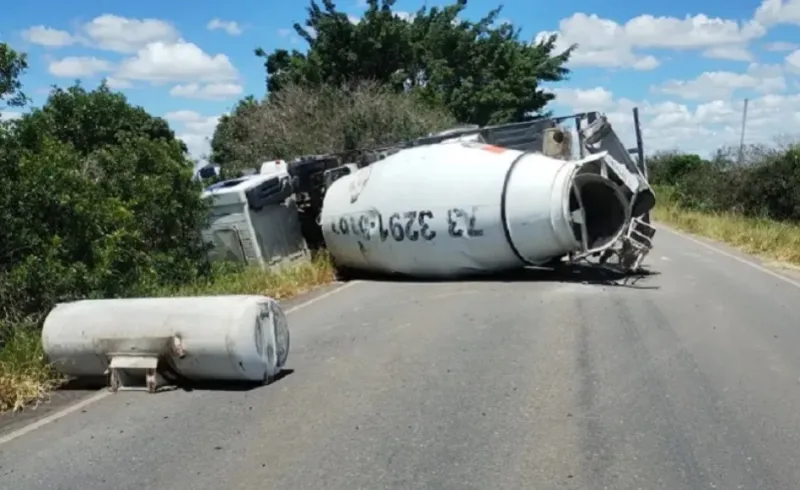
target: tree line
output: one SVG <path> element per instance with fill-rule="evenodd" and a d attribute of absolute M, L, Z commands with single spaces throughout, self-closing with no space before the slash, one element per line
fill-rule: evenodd
<path fill-rule="evenodd" d="M 731 212 L 751 217 L 790 222 L 800 223 L 800 148 L 795 144 L 778 144 L 771 146 L 759 145 L 747 145 L 740 154 L 739 148 L 725 146 L 707 160 L 695 154 L 686 154 L 678 152 L 663 152 L 648 158 L 649 178 L 654 185 L 665 186 L 675 201 L 682 207 L 705 212 Z"/>
<path fill-rule="evenodd" d="M 36 324 L 56 302 L 84 298 L 147 296 L 168 287 L 213 278 L 219 269 L 209 263 L 199 232 L 208 218 L 208 209 L 200 197 L 203 183 L 193 180 L 193 165 L 184 143 L 177 138 L 166 121 L 133 104 L 103 83 L 92 89 L 77 83 L 67 87 L 53 87 L 42 106 L 28 110 L 20 117 L 0 122 L 0 255 L 0 333 L 23 324 Z M 477 21 L 461 20 L 467 1 L 459 0 L 445 7 L 422 8 L 408 19 L 395 14 L 393 0 L 370 0 L 362 18 L 355 24 L 329 0 L 311 1 L 304 25 L 295 24 L 295 33 L 308 43 L 306 52 L 256 49 L 255 56 L 265 64 L 265 96 L 243 98 L 220 123 L 212 138 L 210 160 L 231 172 L 254 167 L 262 160 L 390 144 L 463 123 L 487 124 L 515 121 L 543 114 L 553 96 L 539 85 L 564 79 L 569 74 L 564 65 L 572 51 L 553 53 L 555 37 L 537 43 L 521 40 L 518 28 L 498 22 L 499 7 Z M 24 108 L 29 101 L 21 81 L 28 65 L 27 56 L 0 42 L 0 109 Z"/>

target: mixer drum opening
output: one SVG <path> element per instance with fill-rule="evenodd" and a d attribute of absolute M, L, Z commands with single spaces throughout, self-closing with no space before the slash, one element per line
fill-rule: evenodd
<path fill-rule="evenodd" d="M 576 238 L 581 239 L 585 232 L 585 243 L 588 249 L 596 249 L 616 241 L 625 230 L 628 219 L 628 202 L 617 185 L 608 179 L 596 174 L 580 174 L 575 177 L 572 184 L 573 188 L 570 210 L 572 211 L 578 206 L 581 210 L 581 215 L 583 226 L 574 226 L 573 228 L 577 233 L 580 228 L 580 234 L 576 233 Z"/>

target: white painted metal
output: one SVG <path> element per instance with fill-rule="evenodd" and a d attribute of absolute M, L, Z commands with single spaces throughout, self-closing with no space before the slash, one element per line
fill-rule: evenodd
<path fill-rule="evenodd" d="M 212 206 L 209 224 L 202 234 L 205 241 L 213 244 L 211 256 L 214 259 L 232 260 L 264 267 L 308 257 L 309 251 L 301 230 L 301 226 L 295 201 L 291 197 L 277 204 L 271 204 L 255 209 L 249 204 L 247 192 L 277 177 L 282 179 L 288 184 L 289 176 L 286 171 L 280 169 L 280 161 L 266 163 L 261 167 L 265 173 L 239 179 L 235 184 L 204 191 L 203 198 L 211 200 Z"/>
<path fill-rule="evenodd" d="M 577 161 L 566 161 L 474 142 L 453 141 L 444 143 L 406 149 L 334 182 L 326 192 L 321 215 L 321 224 L 327 247 L 340 267 L 374 271 L 429 276 L 448 276 L 516 268 L 528 264 L 540 264 L 552 258 L 587 248 L 573 232 L 573 226 L 580 228 L 580 216 L 573 218 L 570 212 L 570 196 L 575 175 L 583 164 L 603 158 L 602 153 Z M 619 236 L 624 230 L 620 227 L 615 236 Z M 625 200 L 617 191 L 616 198 Z"/>
<path fill-rule="evenodd" d="M 266 161 L 261 164 L 259 171 L 260 174 L 273 176 L 280 175 L 282 176 L 285 175 L 288 177 L 288 170 L 286 162 L 284 160 L 278 159 L 279 160 Z"/>
<path fill-rule="evenodd" d="M 170 367 L 172 373 L 189 380 L 265 381 L 275 376 L 287 362 L 289 348 L 289 332 L 286 316 L 276 301 L 268 297 L 251 295 L 89 300 L 58 304 L 45 319 L 42 332 L 42 343 L 48 359 L 64 375 L 79 377 L 103 376 L 110 367 L 155 370 L 154 358 L 159 360 L 159 368 Z"/>

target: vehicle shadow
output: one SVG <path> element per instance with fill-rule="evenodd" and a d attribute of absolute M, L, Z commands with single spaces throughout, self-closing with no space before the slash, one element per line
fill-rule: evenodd
<path fill-rule="evenodd" d="M 181 379 L 159 388 L 158 392 L 179 390 L 188 392 L 197 391 L 213 391 L 244 392 L 249 391 L 276 383 L 295 372 L 293 369 L 286 369 L 284 368 L 274 377 L 268 385 L 261 382 L 223 381 L 197 381 Z M 108 386 L 108 379 L 104 376 L 90 377 L 72 379 L 67 381 L 56 389 L 59 391 L 94 391 L 103 389 Z"/>
<path fill-rule="evenodd" d="M 260 382 L 230 381 L 180 381 L 175 384 L 175 389 L 188 392 L 197 391 L 213 391 L 236 392 L 246 392 L 266 386 L 270 386 L 282 380 L 288 376 L 294 373 L 294 369 L 288 369 L 284 368 L 267 384 Z"/>
<path fill-rule="evenodd" d="M 577 283 L 615 287 L 621 287 L 644 290 L 657 290 L 661 288 L 656 285 L 639 284 L 645 280 L 660 275 L 660 273 L 646 268 L 640 268 L 634 271 L 626 271 L 610 266 L 603 266 L 584 264 L 563 264 L 556 267 L 529 267 L 511 271 L 488 274 L 472 274 L 450 279 L 431 277 L 368 273 L 360 273 L 351 275 L 350 279 L 354 279 L 379 282 L 424 283 L 479 282 L 544 282 Z"/>
<path fill-rule="evenodd" d="M 90 377 L 84 377 L 66 380 L 58 388 L 59 391 L 93 391 L 101 389 L 108 385 L 108 378 L 105 376 L 94 376 Z"/>

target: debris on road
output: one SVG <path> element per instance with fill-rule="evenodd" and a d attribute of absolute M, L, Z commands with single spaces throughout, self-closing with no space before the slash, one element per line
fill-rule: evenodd
<path fill-rule="evenodd" d="M 288 358 L 290 342 L 287 318 L 277 301 L 268 297 L 253 295 L 224 295 L 193 297 L 86 300 L 58 304 L 45 319 L 42 332 L 42 342 L 45 353 L 55 369 L 64 375 L 79 378 L 108 376 L 111 391 L 140 386 L 143 379 L 148 392 L 155 392 L 160 385 L 202 381 L 231 381 L 269 383 L 281 370 Z"/>

